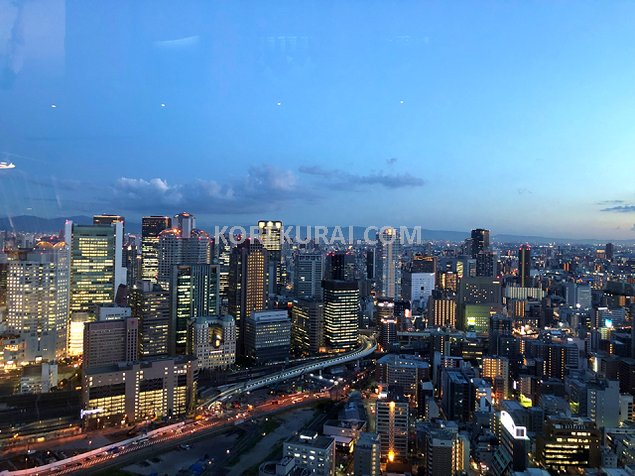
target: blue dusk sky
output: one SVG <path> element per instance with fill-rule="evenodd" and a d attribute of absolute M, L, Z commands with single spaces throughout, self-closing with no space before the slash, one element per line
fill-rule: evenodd
<path fill-rule="evenodd" d="M 180 1 L 0 0 L 0 160 L 14 162 L 15 169 L 0 170 L 0 215 L 33 215 L 52 217 L 104 212 L 119 213 L 136 222 L 141 215 L 191 211 L 205 224 L 250 224 L 261 218 L 277 218 L 290 224 L 419 225 L 430 229 L 465 230 L 482 225 L 495 232 L 578 238 L 635 239 L 635 1 L 422 1 L 398 0 Z"/>

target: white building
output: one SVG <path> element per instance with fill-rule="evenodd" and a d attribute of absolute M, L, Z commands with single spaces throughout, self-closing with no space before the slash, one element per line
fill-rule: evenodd
<path fill-rule="evenodd" d="M 189 353 L 197 358 L 199 369 L 227 369 L 235 363 L 236 359 L 236 327 L 234 318 L 228 314 L 223 316 L 205 317 L 199 317 L 191 324 L 190 329 L 189 344 L 190 348 Z"/>
<path fill-rule="evenodd" d="M 332 437 L 320 436 L 315 432 L 301 432 L 298 436 L 294 436 L 284 442 L 283 449 L 283 456 L 294 457 L 299 467 L 308 469 L 312 475 L 319 476 L 330 476 L 335 474 L 335 441 Z"/>
<path fill-rule="evenodd" d="M 68 251 L 64 242 L 54 244 L 42 242 L 20 259 L 9 262 L 7 280 L 7 329 L 20 335 L 27 334 L 43 335 L 50 332 L 58 336 L 55 346 L 55 356 L 63 356 L 66 350 L 66 333 L 69 310 L 69 268 Z"/>

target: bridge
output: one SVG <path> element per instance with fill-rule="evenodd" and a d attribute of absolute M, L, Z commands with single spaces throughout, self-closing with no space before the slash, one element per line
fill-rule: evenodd
<path fill-rule="evenodd" d="M 370 355 L 375 351 L 377 344 L 374 338 L 369 336 L 360 335 L 360 344 L 356 349 L 340 354 L 328 359 L 307 363 L 277 372 L 274 374 L 243 382 L 232 385 L 200 404 L 199 408 L 209 407 L 215 403 L 220 402 L 224 402 L 241 394 L 256 390 L 273 384 L 279 382 L 295 378 L 308 373 L 318 371 L 330 367 L 350 362 L 361 359 Z"/>

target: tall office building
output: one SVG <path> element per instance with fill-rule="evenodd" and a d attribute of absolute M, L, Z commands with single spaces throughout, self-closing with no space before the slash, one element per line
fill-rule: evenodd
<path fill-rule="evenodd" d="M 377 380 L 386 386 L 396 386 L 400 388 L 406 398 L 414 405 L 417 403 L 421 383 L 430 379 L 430 365 L 420 357 L 412 355 L 387 354 L 377 360 L 377 372 L 376 376 Z"/>
<path fill-rule="evenodd" d="M 98 215 L 93 215 L 93 225 L 114 225 L 121 222 L 121 231 L 120 235 L 121 239 L 121 244 L 120 248 L 123 250 L 123 240 L 125 236 L 125 219 L 122 215 L 106 214 L 102 214 Z M 126 267 L 126 263 L 123 253 L 121 254 L 122 261 L 117 263 L 122 267 Z"/>
<path fill-rule="evenodd" d="M 254 312 L 245 319 L 245 331 L 244 335 L 245 355 L 255 363 L 261 365 L 271 362 L 279 362 L 284 361 L 289 358 L 291 335 L 291 323 L 286 310 L 273 310 L 269 311 L 264 311 Z"/>
<path fill-rule="evenodd" d="M 83 423 L 86 428 L 93 429 L 108 426 L 118 426 L 155 419 L 181 421 L 193 408 L 196 402 L 198 368 L 195 358 L 181 358 L 156 359 L 125 364 L 116 364 L 88 369 L 83 372 L 82 391 Z"/>
<path fill-rule="evenodd" d="M 315 476 L 331 476 L 335 474 L 335 441 L 332 437 L 320 436 L 316 432 L 308 431 L 302 431 L 299 435 L 291 437 L 284 442 L 283 447 L 283 457 L 294 457 L 298 467 L 308 470 L 308 474 Z"/>
<path fill-rule="evenodd" d="M 318 354 L 324 346 L 324 305 L 321 301 L 306 299 L 298 299 L 294 301 L 291 309 L 292 329 L 292 349 L 295 354 L 301 356 L 313 356 Z"/>
<path fill-rule="evenodd" d="M 191 323 L 189 332 L 188 349 L 188 354 L 196 357 L 200 369 L 227 369 L 235 363 L 236 359 L 236 329 L 234 317 L 227 315 L 222 316 L 204 317 L 199 317 Z"/>
<path fill-rule="evenodd" d="M 221 301 L 221 307 L 225 313 L 229 291 L 229 276 L 231 252 L 232 250 L 231 242 L 228 235 L 217 238 L 217 242 L 215 243 L 216 249 L 216 257 L 214 263 L 220 265 L 219 289 L 219 293 Z"/>
<path fill-rule="evenodd" d="M 142 267 L 142 279 L 151 281 L 153 283 L 157 283 L 158 278 L 159 260 L 159 236 L 161 232 L 171 228 L 171 219 L 166 216 L 146 216 L 142 218 L 142 235 L 141 239 Z"/>
<path fill-rule="evenodd" d="M 70 312 L 85 312 L 94 315 L 96 305 L 113 303 L 119 286 L 126 284 L 126 269 L 122 266 L 123 236 L 123 222 L 117 221 L 112 224 L 100 225 L 80 225 L 72 224 L 71 259 L 71 291 Z"/>
<path fill-rule="evenodd" d="M 492 462 L 492 471 L 495 476 L 500 476 L 522 472 L 528 467 L 528 460 L 527 455 L 530 450 L 530 445 L 526 427 L 516 425 L 512 416 L 505 411 L 500 411 L 500 420 L 501 432 L 500 443 L 494 454 Z"/>
<path fill-rule="evenodd" d="M 259 239 L 268 253 L 268 293 L 271 295 L 279 293 L 285 284 L 286 278 L 286 270 L 284 269 L 282 257 L 282 237 L 283 225 L 281 221 L 263 220 L 258 221 Z"/>
<path fill-rule="evenodd" d="M 82 367 L 84 371 L 99 367 L 114 365 L 121 363 L 131 363 L 138 360 L 138 318 L 128 318 L 124 319 L 92 322 L 84 324 L 84 338 Z"/>
<path fill-rule="evenodd" d="M 169 297 L 169 293 L 156 284 L 149 280 L 143 280 L 137 282 L 129 292 L 129 300 L 132 316 L 139 319 L 139 352 L 142 359 L 160 356 L 168 356 L 170 349 L 170 338 L 171 311 Z"/>
<path fill-rule="evenodd" d="M 375 433 L 362 432 L 359 437 L 355 445 L 354 456 L 354 476 L 381 476 L 380 466 L 381 452 L 381 444 L 379 435 Z"/>
<path fill-rule="evenodd" d="M 483 229 L 475 229 L 471 231 L 471 256 L 475 260 L 480 252 L 488 250 L 490 245 L 490 234 L 489 230 Z"/>
<path fill-rule="evenodd" d="M 605 246 L 605 255 L 607 260 L 609 261 L 613 261 L 615 252 L 615 247 L 613 243 L 607 243 Z"/>
<path fill-rule="evenodd" d="M 325 343 L 331 350 L 340 351 L 353 349 L 357 345 L 359 321 L 359 291 L 357 282 L 330 280 L 322 281 L 324 309 L 324 329 Z"/>
<path fill-rule="evenodd" d="M 93 215 L 93 225 L 112 225 L 120 222 L 125 225 L 125 220 L 123 216 L 118 215 L 106 214 L 102 214 L 98 215 Z"/>
<path fill-rule="evenodd" d="M 404 268 L 401 275 L 401 291 L 403 299 L 411 302 L 416 307 L 424 308 L 427 304 L 436 284 L 436 257 L 420 255 L 415 255 L 409 263 Z"/>
<path fill-rule="evenodd" d="M 219 293 L 219 265 L 198 264 L 196 265 L 183 265 L 175 266 L 171 274 L 170 294 L 171 312 L 171 335 L 170 342 L 173 347 L 170 349 L 171 354 L 185 354 L 187 349 L 187 340 L 188 326 L 190 319 L 201 316 L 209 316 L 218 315 L 220 310 Z"/>
<path fill-rule="evenodd" d="M 476 257 L 476 269 L 476 276 L 483 277 L 495 277 L 497 273 L 497 261 L 496 254 L 489 250 L 483 250 L 478 253 Z"/>
<path fill-rule="evenodd" d="M 518 277 L 521 287 L 529 287 L 531 284 L 531 247 L 527 244 L 520 246 L 518 253 Z"/>
<path fill-rule="evenodd" d="M 536 435 L 536 453 L 535 457 L 542 467 L 553 473 L 572 474 L 583 468 L 598 468 L 601 462 L 600 453 L 601 430 L 597 428 L 592 420 L 588 418 L 581 418 L 550 416 L 546 418 L 543 431 Z"/>
<path fill-rule="evenodd" d="M 489 329 L 489 320 L 492 313 L 492 309 L 502 305 L 502 296 L 501 285 L 499 281 L 493 278 L 483 277 L 464 277 L 460 283 L 457 304 L 457 325 L 463 330 L 471 330 L 477 332 L 486 333 Z"/>
<path fill-rule="evenodd" d="M 375 410 L 376 420 L 376 430 L 380 437 L 381 445 L 381 456 L 383 460 L 390 462 L 407 460 L 408 454 L 409 426 L 409 404 L 407 399 L 398 390 L 389 387 L 388 391 L 380 395 L 376 402 Z"/>
<path fill-rule="evenodd" d="M 297 253 L 294 257 L 294 295 L 299 298 L 316 298 L 321 299 L 321 282 L 324 271 L 324 260 L 321 252 L 308 252 L 306 253 Z"/>
<path fill-rule="evenodd" d="M 177 227 L 162 231 L 159 235 L 158 274 L 158 282 L 165 289 L 169 290 L 172 279 L 171 275 L 175 266 L 184 265 L 211 264 L 211 241 L 209 235 L 205 232 L 195 228 L 195 217 L 188 213 L 182 213 L 175 216 L 174 221 Z"/>
<path fill-rule="evenodd" d="M 20 334 L 36 334 L 40 339 L 43 334 L 50 333 L 55 340 L 54 357 L 60 357 L 65 354 L 67 343 L 67 330 L 69 311 L 69 262 L 67 245 L 63 242 L 53 244 L 40 241 L 33 250 L 19 255 L 17 260 L 8 261 L 6 280 L 7 284 L 7 315 L 6 322 L 8 330 Z"/>
<path fill-rule="evenodd" d="M 355 257 L 353 253 L 349 251 L 333 251 L 326 254 L 324 279 L 348 281 L 353 281 L 356 279 L 355 266 Z"/>
<path fill-rule="evenodd" d="M 393 228 L 384 228 L 377 234 L 376 257 L 376 274 L 378 289 L 381 296 L 401 299 L 401 259 L 402 247 L 401 238 L 397 229 Z"/>
<path fill-rule="evenodd" d="M 248 239 L 233 248 L 230 258 L 229 283 L 229 294 L 228 298 L 229 312 L 236 320 L 238 336 L 238 353 L 243 352 L 244 326 L 244 320 L 254 311 L 260 311 L 267 308 L 267 286 L 268 252 L 258 240 Z"/>

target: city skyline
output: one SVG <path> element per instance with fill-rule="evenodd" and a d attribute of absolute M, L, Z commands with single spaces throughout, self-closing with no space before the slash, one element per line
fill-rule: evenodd
<path fill-rule="evenodd" d="M 187 208 L 208 223 L 252 223 L 262 216 L 281 216 L 287 223 L 422 224 L 433 230 L 468 230 L 484 223 L 500 233 L 615 240 L 635 239 L 635 193 L 620 177 L 634 171 L 635 144 L 632 140 L 635 31 L 630 24 L 635 5 L 626 3 L 535 5 L 489 2 L 486 9 L 472 3 L 458 6 L 437 2 L 374 3 L 359 9 L 347 2 L 322 8 L 311 2 L 302 6 L 281 2 L 261 6 L 199 2 L 178 10 L 166 3 L 159 13 L 140 6 L 132 10 L 58 1 L 8 8 L 0 23 L 2 70 L 0 106 L 11 113 L 0 128 L 0 160 L 15 163 L 15 169 L 0 169 L 1 216 L 32 215 L 49 217 L 117 211 L 133 219 L 155 213 L 175 214 Z M 22 43 L 10 34 L 17 25 L 23 29 Z M 43 26 L 42 17 L 54 20 Z"/>

